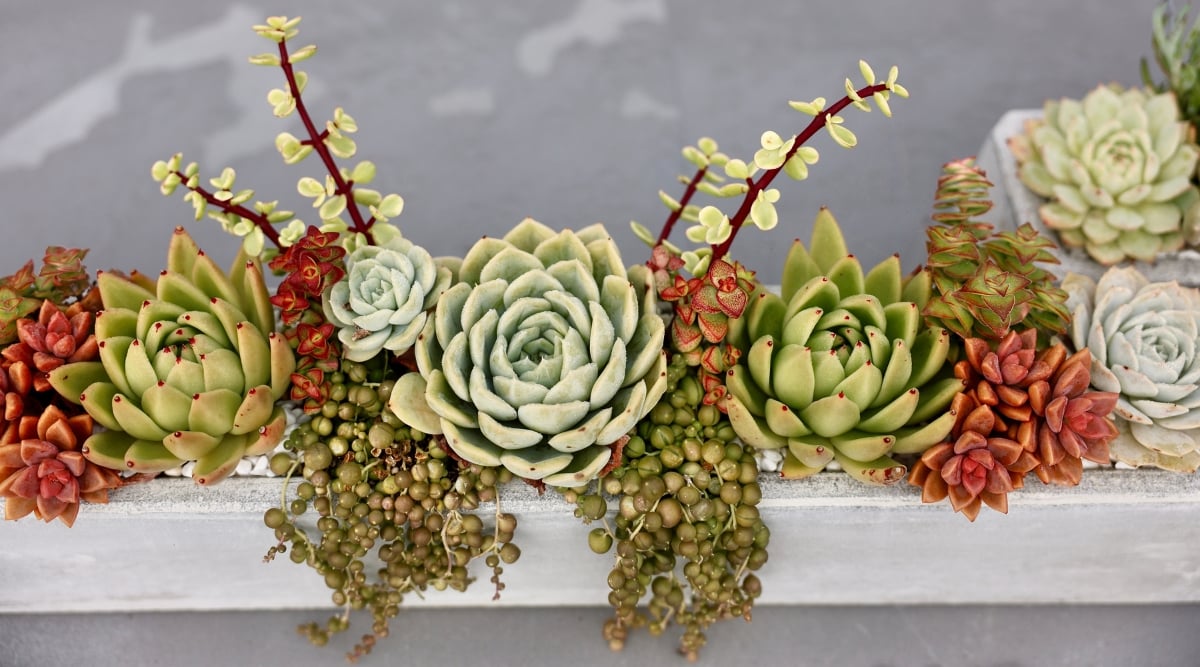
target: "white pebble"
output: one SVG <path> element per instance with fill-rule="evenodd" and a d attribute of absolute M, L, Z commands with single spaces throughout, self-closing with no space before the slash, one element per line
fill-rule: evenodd
<path fill-rule="evenodd" d="M 260 476 L 266 476 L 270 475 L 269 457 L 265 456 L 259 456 L 254 458 L 252 465 L 251 475 Z"/>
<path fill-rule="evenodd" d="M 181 467 L 181 476 L 192 478 L 195 465 L 195 461 L 190 461 L 185 463 Z"/>
<path fill-rule="evenodd" d="M 245 458 L 239 461 L 235 470 L 235 474 L 242 476 L 249 475 L 253 467 L 253 463 L 249 460 Z"/>
<path fill-rule="evenodd" d="M 161 474 L 168 477 L 178 477 L 182 476 L 182 471 L 180 467 L 176 467 L 165 471 Z"/>
<path fill-rule="evenodd" d="M 1095 462 L 1086 459 L 1082 461 L 1082 465 L 1083 469 L 1088 470 L 1093 470 L 1101 468 L 1101 465 Z"/>
<path fill-rule="evenodd" d="M 780 450 L 757 450 L 755 454 L 760 471 L 765 472 L 777 472 L 781 467 L 783 456 Z"/>
<path fill-rule="evenodd" d="M 1115 468 L 1119 470 L 1133 470 L 1138 469 L 1134 466 L 1132 466 L 1122 462 L 1115 462 Z"/>

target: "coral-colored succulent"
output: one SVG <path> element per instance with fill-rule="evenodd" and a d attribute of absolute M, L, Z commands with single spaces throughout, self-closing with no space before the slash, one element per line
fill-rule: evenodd
<path fill-rule="evenodd" d="M 31 514 L 47 522 L 58 519 L 68 526 L 73 525 L 82 500 L 98 503 L 107 503 L 109 490 L 121 486 L 121 479 L 113 472 L 88 462 L 81 450 L 81 445 L 93 430 L 93 419 L 85 414 L 69 417 L 56 406 L 48 406 L 37 420 L 22 419 L 19 431 L 19 441 L 0 445 L 0 497 L 5 498 L 5 519 L 15 520 Z"/>
<path fill-rule="evenodd" d="M 987 437 L 975 431 L 964 431 L 953 443 L 945 442 L 926 450 L 910 475 L 910 484 L 922 486 L 922 500 L 927 503 L 936 502 L 949 497 L 953 508 L 974 521 L 984 503 L 1001 513 L 1007 513 L 1007 493 L 1015 488 L 1014 475 L 1008 468 L 1019 460 L 1025 452 L 1016 441 L 1000 437 Z"/>
<path fill-rule="evenodd" d="M 6 366 L 24 365 L 32 374 L 32 387 L 34 391 L 43 392 L 52 390 L 45 374 L 66 363 L 94 360 L 98 355 L 98 346 L 93 331 L 94 315 L 85 309 L 72 307 L 65 312 L 52 302 L 48 300 L 42 302 L 37 319 L 19 319 L 16 324 L 18 342 L 8 346 L 0 353 Z"/>
<path fill-rule="evenodd" d="M 1091 354 L 1084 350 L 1068 357 L 1066 348 L 1058 343 L 1038 353 L 1036 329 L 1020 333 L 1010 332 L 993 349 L 986 340 L 975 338 L 965 340 L 965 358 L 955 364 L 955 376 L 963 380 L 967 388 L 954 399 L 950 408 L 957 415 L 950 440 L 927 451 L 913 468 L 909 483 L 921 487 L 924 502 L 936 502 L 950 497 L 953 507 L 973 521 L 983 503 L 1006 514 L 1007 492 L 1022 487 L 1025 475 L 1032 471 L 1043 483 L 1078 485 L 1082 475 L 1082 458 L 1103 463 L 1108 462 L 1108 443 L 1117 433 L 1108 416 L 1116 404 L 1117 394 L 1089 391 Z"/>
<path fill-rule="evenodd" d="M 1089 391 L 1091 358 L 1090 351 L 1085 348 L 1065 360 L 1055 375 L 1052 387 L 1049 382 L 1029 389 L 1035 412 L 1043 417 L 1043 422 L 1038 430 L 1037 453 L 1040 463 L 1033 471 L 1043 482 L 1077 486 L 1082 476 L 1082 459 L 1102 464 L 1109 464 L 1109 443 L 1117 434 L 1116 426 L 1108 417 L 1117 404 L 1118 393 Z"/>

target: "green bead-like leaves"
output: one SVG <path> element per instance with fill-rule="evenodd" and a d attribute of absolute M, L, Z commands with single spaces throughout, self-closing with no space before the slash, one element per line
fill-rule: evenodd
<path fill-rule="evenodd" d="M 106 431 L 92 436 L 84 445 L 85 456 L 98 465 L 142 472 L 162 471 L 192 460 L 198 461 L 194 476 L 200 484 L 213 484 L 231 473 L 241 456 L 269 452 L 281 439 L 286 419 L 275 403 L 287 389 L 296 363 L 288 342 L 274 332 L 274 317 L 259 264 L 241 252 L 227 275 L 179 227 L 171 241 L 166 268 L 152 292 L 139 284 L 112 274 L 102 273 L 97 280 L 104 307 L 97 319 L 100 361 L 62 365 L 49 376 L 52 386 L 67 399 L 81 404 Z"/>
<path fill-rule="evenodd" d="M 758 448 L 788 448 L 783 475 L 795 477 L 816 473 L 836 459 L 849 474 L 865 482 L 890 484 L 902 478 L 907 470 L 888 454 L 919 452 L 943 439 L 954 423 L 946 417 L 951 399 L 961 388 L 960 380 L 940 377 L 951 345 L 947 330 L 925 326 L 919 312 L 929 298 L 930 283 L 903 279 L 898 257 L 893 256 L 865 274 L 856 257 L 849 255 L 835 218 L 824 208 L 817 218 L 808 248 L 796 241 L 785 263 L 781 297 L 762 292 L 744 314 L 751 346 L 727 377 L 729 418 L 740 439 Z"/>
<path fill-rule="evenodd" d="M 657 314 L 651 276 L 644 265 L 625 269 L 616 247 L 602 226 L 558 233 L 532 220 L 525 220 L 502 239 L 481 239 L 464 258 L 455 284 L 445 292 L 413 349 L 421 373 L 402 376 L 392 393 L 389 407 L 404 421 L 425 432 L 444 434 L 451 448 L 464 459 L 485 466 L 504 465 L 518 476 L 556 486 L 579 487 L 592 479 L 610 462 L 612 448 L 658 401 L 666 387 L 663 319 Z"/>

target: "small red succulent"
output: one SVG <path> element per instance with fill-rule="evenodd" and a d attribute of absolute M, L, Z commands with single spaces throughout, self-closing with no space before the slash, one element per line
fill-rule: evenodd
<path fill-rule="evenodd" d="M 94 429 L 91 416 L 82 414 L 69 417 L 54 405 L 46 408 L 37 420 L 22 420 L 18 441 L 0 445 L 0 497 L 5 498 L 5 519 L 16 520 L 32 514 L 48 523 L 57 518 L 69 527 L 75 522 L 81 500 L 105 504 L 108 500 L 108 490 L 121 486 L 121 479 L 115 472 L 96 466 L 85 458 L 81 445 Z"/>

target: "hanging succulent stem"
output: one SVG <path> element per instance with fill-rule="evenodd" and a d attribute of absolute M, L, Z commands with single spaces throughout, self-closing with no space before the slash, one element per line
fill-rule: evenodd
<path fill-rule="evenodd" d="M 699 168 L 693 177 L 688 183 L 677 208 L 673 208 L 664 225 L 656 241 L 655 246 L 661 245 L 667 241 L 671 234 L 675 225 L 681 217 L 684 211 L 697 190 L 699 183 L 703 181 L 709 167 L 705 166 Z"/>
<path fill-rule="evenodd" d="M 732 230 L 726 240 L 713 246 L 712 264 L 726 256 L 738 234 L 749 218 L 751 209 L 760 192 L 764 191 L 799 149 L 827 124 L 827 118 L 835 115 L 856 101 L 848 95 L 843 97 L 828 108 L 817 113 L 807 127 L 795 137 L 793 146 L 787 153 L 783 162 L 779 167 L 766 170 L 756 179 L 746 179 L 749 187 L 737 212 L 728 220 Z M 888 86 L 885 82 L 861 87 L 855 94 L 862 99 L 870 98 L 876 94 L 888 91 Z"/>
<path fill-rule="evenodd" d="M 311 146 L 318 155 L 333 180 L 336 187 L 335 195 L 341 195 L 345 197 L 347 211 L 352 221 L 354 232 L 364 234 L 369 244 L 375 244 L 370 229 L 374 222 L 374 217 L 368 220 L 364 218 L 353 196 L 353 180 L 344 179 L 325 141 L 329 131 L 318 131 L 302 99 L 302 94 L 293 67 L 287 47 L 287 39 L 283 38 L 278 43 L 280 66 L 286 78 L 290 92 L 295 102 L 295 108 L 310 139 L 301 141 L 301 145 Z"/>

